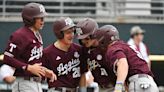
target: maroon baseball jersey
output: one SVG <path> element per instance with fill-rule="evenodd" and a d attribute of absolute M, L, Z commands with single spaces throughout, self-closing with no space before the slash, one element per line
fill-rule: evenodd
<path fill-rule="evenodd" d="M 53 70 L 53 71 L 57 76 L 57 80 L 53 82 L 49 82 L 48 85 L 49 83 L 49 88 L 56 87 L 65 87 L 74 88 L 78 86 L 80 77 L 81 76 L 80 69 L 80 62 L 81 64 L 80 60 L 81 48 L 79 45 L 72 43 L 68 51 L 66 52 L 59 49 L 54 46 L 54 44 L 50 45 L 46 48 L 45 48 L 43 52 L 44 52 L 43 57 L 43 65 L 49 69 Z"/>
<path fill-rule="evenodd" d="M 105 51 L 104 51 L 99 48 L 94 48 L 96 49 L 90 50 L 89 49 L 88 54 L 89 56 L 87 62 L 89 66 L 89 68 L 91 71 L 94 77 L 94 81 L 97 82 L 98 82 L 99 85 L 103 87 L 107 87 L 108 85 L 113 83 L 114 82 L 112 74 L 110 69 L 106 68 L 109 66 L 106 65 L 105 56 Z"/>
<path fill-rule="evenodd" d="M 13 75 L 18 76 L 35 76 L 29 72 L 24 70 L 25 66 L 27 66 L 29 64 L 41 63 L 42 52 L 43 48 L 42 43 L 42 39 L 38 32 L 33 32 L 27 27 L 22 27 L 16 31 L 11 35 L 9 40 L 8 43 L 7 47 L 4 53 L 4 62 L 9 65 L 16 68 L 15 74 Z"/>
<path fill-rule="evenodd" d="M 128 76 L 129 77 L 136 74 L 147 74 L 151 76 L 152 76 L 152 73 L 148 67 L 147 63 L 144 60 L 142 56 L 135 48 L 135 47 L 127 45 L 127 44 L 122 41 L 117 41 L 108 48 L 106 56 L 107 62 L 107 64 L 111 67 L 112 67 L 113 70 L 116 70 L 116 66 L 115 65 L 117 64 L 115 64 L 119 59 L 123 58 L 127 58 L 128 63 L 129 67 Z"/>

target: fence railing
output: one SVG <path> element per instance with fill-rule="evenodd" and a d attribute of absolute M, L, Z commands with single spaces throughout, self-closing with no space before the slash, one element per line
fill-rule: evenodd
<path fill-rule="evenodd" d="M 96 19 L 97 21 L 102 22 L 143 22 L 143 23 L 147 22 L 151 23 L 152 22 L 160 23 L 164 23 L 164 0 L 0 0 L 0 21 L 21 21 L 21 12 L 24 5 L 30 2 L 37 2 L 42 4 L 45 6 L 46 10 L 49 14 L 47 18 L 45 19 L 48 21 L 54 21 L 52 20 L 61 16 L 68 16 L 75 19 L 76 20 L 87 17 L 91 17 Z"/>

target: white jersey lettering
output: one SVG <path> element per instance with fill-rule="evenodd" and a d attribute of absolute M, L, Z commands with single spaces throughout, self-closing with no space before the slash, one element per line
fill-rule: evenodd
<path fill-rule="evenodd" d="M 31 51 L 31 56 L 28 61 L 31 61 L 35 59 L 38 59 L 43 56 L 42 55 L 43 47 L 42 46 L 38 48 L 35 46 Z"/>
<path fill-rule="evenodd" d="M 100 68 L 101 72 L 101 75 L 109 76 L 108 75 L 105 69 L 104 68 Z"/>
<path fill-rule="evenodd" d="M 13 49 L 17 47 L 15 44 L 11 43 L 10 42 L 10 47 L 12 47 L 8 50 L 11 52 L 13 52 Z"/>
<path fill-rule="evenodd" d="M 64 75 L 68 75 L 67 74 L 72 71 L 75 72 L 73 74 L 73 78 L 80 77 L 80 69 L 79 64 L 80 66 L 80 61 L 77 57 L 77 59 L 73 59 L 66 64 L 60 63 L 58 67 L 57 66 L 58 76 Z"/>

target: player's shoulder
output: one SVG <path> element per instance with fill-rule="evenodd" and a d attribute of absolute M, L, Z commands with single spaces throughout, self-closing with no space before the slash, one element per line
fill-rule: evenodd
<path fill-rule="evenodd" d="M 121 41 L 118 41 L 116 42 L 109 47 L 107 52 L 109 53 L 113 53 L 119 51 L 124 51 L 127 46 L 128 46 L 125 42 Z"/>
<path fill-rule="evenodd" d="M 53 44 L 48 45 L 45 49 L 44 47 L 43 51 L 45 54 L 47 53 L 50 53 L 51 52 L 53 48 Z"/>
<path fill-rule="evenodd" d="M 27 33 L 27 29 L 24 27 L 22 27 L 18 29 L 14 32 L 13 32 L 11 36 L 19 39 L 24 39 L 28 34 Z"/>

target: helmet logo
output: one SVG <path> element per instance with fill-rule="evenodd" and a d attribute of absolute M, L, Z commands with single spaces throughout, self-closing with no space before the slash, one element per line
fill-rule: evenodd
<path fill-rule="evenodd" d="M 79 35 L 83 34 L 82 29 L 80 28 L 76 28 L 76 32 L 78 36 Z"/>
<path fill-rule="evenodd" d="M 116 28 L 112 28 L 111 31 L 116 32 L 118 30 Z"/>
<path fill-rule="evenodd" d="M 98 54 L 100 55 L 97 55 L 97 60 L 102 60 L 102 55 Z"/>
<path fill-rule="evenodd" d="M 115 38 L 114 36 L 111 36 L 111 39 L 112 41 L 116 39 Z"/>
<path fill-rule="evenodd" d="M 45 10 L 45 9 L 43 5 L 41 5 L 39 6 L 40 12 L 43 12 L 44 14 Z"/>
<path fill-rule="evenodd" d="M 80 56 L 78 52 L 75 52 L 74 55 L 74 57 L 79 58 L 79 56 Z"/>
<path fill-rule="evenodd" d="M 65 20 L 66 25 L 71 26 L 75 25 L 74 24 L 72 20 L 73 19 L 67 18 Z"/>

